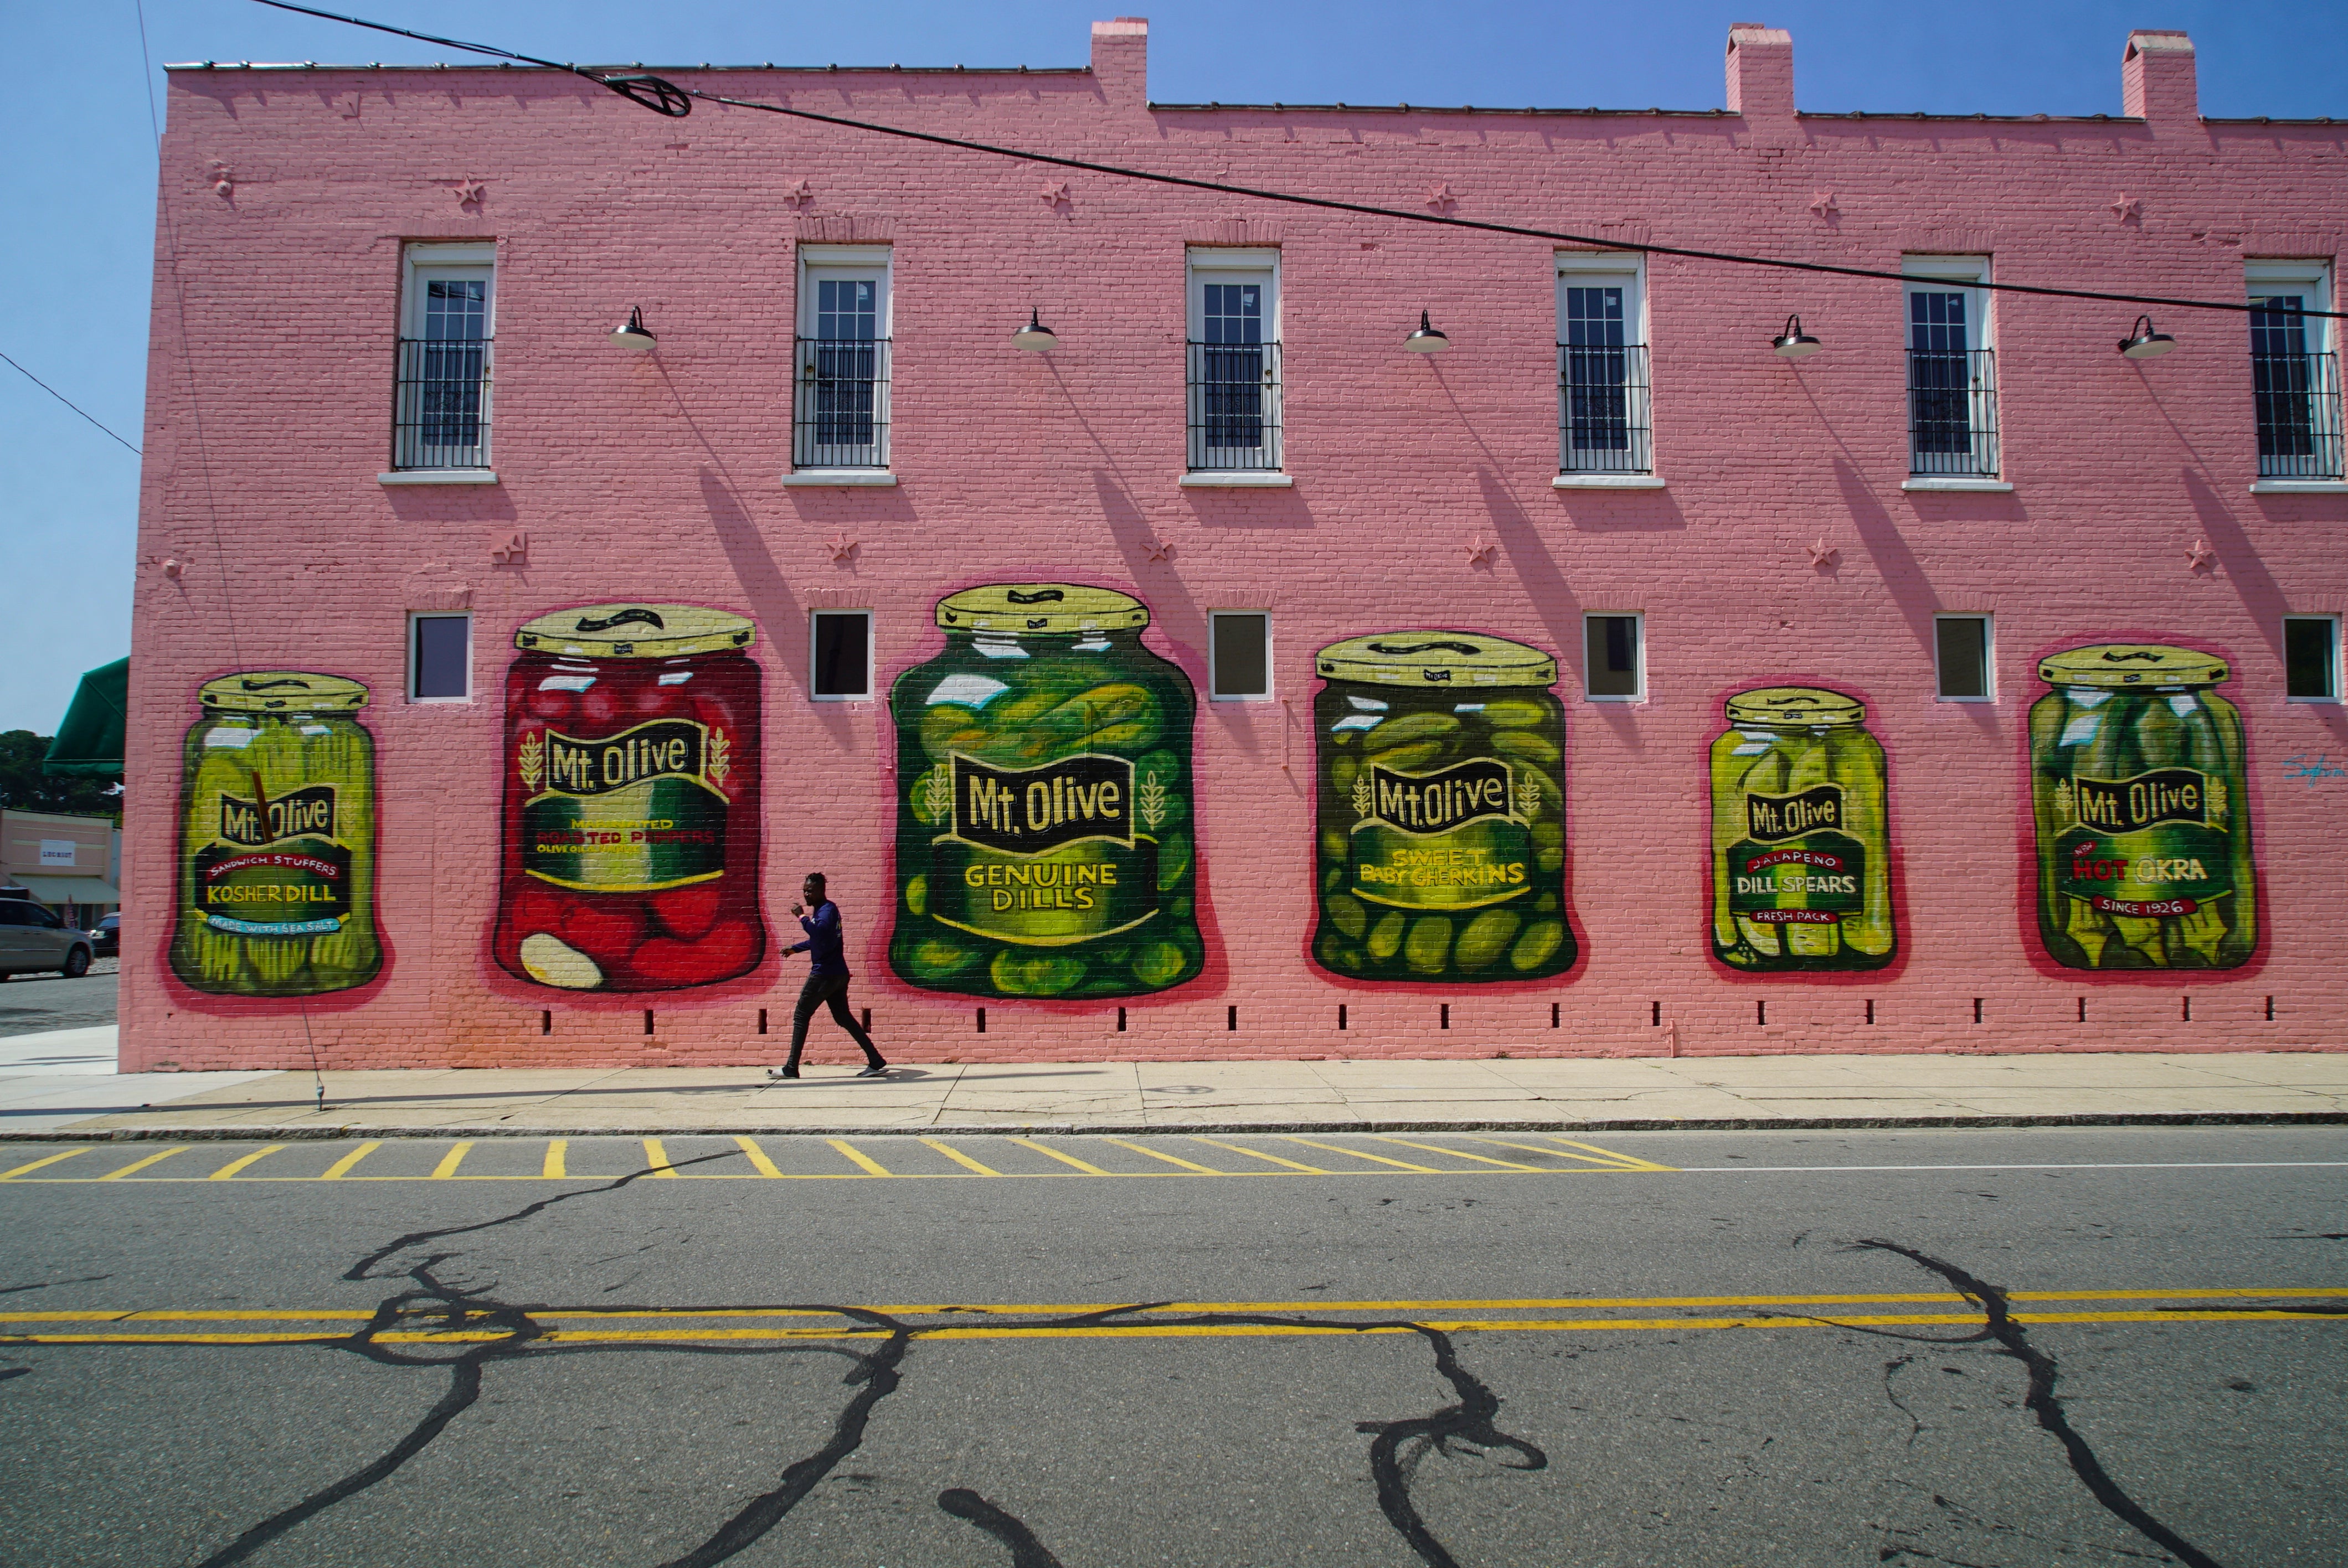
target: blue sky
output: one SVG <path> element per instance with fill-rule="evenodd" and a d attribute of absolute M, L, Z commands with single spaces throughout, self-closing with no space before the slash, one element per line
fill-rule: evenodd
<path fill-rule="evenodd" d="M 1254 0 L 1119 0 L 1151 15 L 1151 94 L 1161 101 L 1253 101 L 1709 108 L 1722 103 L 1722 48 L 1731 21 L 1755 20 L 1793 30 L 1800 106 L 1816 110 L 2091 114 L 2119 111 L 2119 54 L 2131 26 L 2185 28 L 2197 41 L 2203 112 L 2216 116 L 2348 117 L 2348 77 L 2338 46 L 2342 4 L 2190 0 L 1979 0 L 1953 6 L 1765 0 L 1649 0 L 1643 6 L 1485 0 L 1362 0 L 1344 7 Z M 234 0 L 145 0 L 146 52 L 156 69 L 143 72 L 137 0 L 10 6 L 19 84 L 0 100 L 0 145 L 8 148 L 15 221 L 0 230 L 0 277 L 14 308 L 0 316 L 0 349 L 136 445 L 142 421 L 156 165 L 149 101 L 160 105 L 162 62 L 209 59 L 418 62 L 458 56 Z M 1075 66 L 1086 60 L 1089 22 L 1120 7 L 1058 1 L 973 5 L 911 0 L 801 7 L 678 0 L 655 7 L 594 0 L 339 0 L 357 15 L 563 59 L 612 62 Z M 5 365 L 0 368 L 0 728 L 53 733 L 81 672 L 128 651 L 138 459 Z"/>

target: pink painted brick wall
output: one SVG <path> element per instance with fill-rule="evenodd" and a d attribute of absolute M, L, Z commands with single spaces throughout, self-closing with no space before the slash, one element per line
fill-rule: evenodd
<path fill-rule="evenodd" d="M 1656 258 L 1648 269 L 1658 491 L 1558 490 L 1552 245 L 1064 172 L 709 105 L 665 120 L 574 78 L 501 69 L 177 69 L 170 78 L 134 651 L 122 1021 L 124 1067 L 346 1066 L 735 1062 L 772 1058 L 801 970 L 773 958 L 747 981 L 599 1006 L 507 982 L 487 961 L 499 835 L 500 682 L 520 622 L 565 604 L 640 599 L 727 606 L 756 618 L 766 679 L 766 907 L 780 919 L 806 868 L 828 869 L 882 1048 L 904 1059 L 1390 1055 L 2342 1046 L 2348 1039 L 2344 781 L 2286 776 L 2289 757 L 2348 758 L 2341 709 L 2284 702 L 2280 616 L 2348 610 L 2348 496 L 2251 494 L 2256 461 L 2244 319 L 2155 309 L 2184 351 L 2144 365 L 2113 353 L 2137 307 L 2007 294 L 1995 302 L 2007 494 L 1909 493 L 1899 285 Z M 1727 59 L 1734 114 L 1149 108 L 1138 25 L 1097 28 L 1089 72 L 681 71 L 700 88 L 1113 162 L 1403 208 L 1447 185 L 1459 216 L 1897 271 L 1904 251 L 1993 253 L 1998 279 L 2233 301 L 2249 256 L 2335 256 L 2348 210 L 2348 125 L 2202 122 L 2188 53 L 2162 36 L 2126 62 L 2130 119 L 1796 117 L 1784 35 L 1739 27 Z M 934 600 L 967 583 L 1065 579 L 1127 589 L 1154 610 L 1149 641 L 1204 686 L 1208 611 L 1269 608 L 1281 703 L 1200 703 L 1196 786 L 1210 976 L 1165 995 L 1082 1009 L 971 1002 L 900 985 L 885 966 L 894 811 L 886 708 L 808 700 L 808 611 L 873 609 L 877 684 L 935 650 Z M 1556 651 L 1568 707 L 1569 880 L 1585 958 L 1554 985 L 1376 990 L 1333 983 L 1313 966 L 1312 651 L 1365 630 L 1465 625 Z M 2021 757 L 2037 653 L 2109 637 L 2178 639 L 2228 652 L 2249 736 L 2264 935 L 2253 963 L 2230 972 L 2114 979 L 2034 964 Z M 168 977 L 181 746 L 203 679 L 267 667 L 325 670 L 367 682 L 379 764 L 382 981 L 299 1007 L 201 997 Z M 1891 766 L 1904 959 L 1890 972 L 1828 983 L 1730 976 L 1708 958 L 1706 754 L 1725 692 L 1796 677 L 1863 692 Z M 403 242 L 497 241 L 496 486 L 382 487 Z M 849 239 L 894 247 L 894 489 L 788 489 L 796 244 Z M 1185 243 L 1281 247 L 1289 490 L 1184 489 Z M 476 702 L 402 702 L 405 613 L 470 606 Z M 1583 612 L 1645 613 L 1651 697 L 1635 707 L 1581 702 Z M 1994 611 L 1999 702 L 1934 702 L 1933 614 Z M 1797 368 L 1766 347 L 1791 312 L 1828 345 Z M 1399 351 L 1424 306 L 1457 346 L 1433 360 Z M 651 356 L 602 342 L 633 304 L 661 339 Z M 1032 302 L 1062 339 L 1048 357 L 1007 343 Z M 490 559 L 520 529 L 527 561 Z"/>

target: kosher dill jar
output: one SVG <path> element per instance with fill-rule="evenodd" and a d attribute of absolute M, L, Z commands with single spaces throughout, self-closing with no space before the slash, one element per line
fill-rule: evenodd
<path fill-rule="evenodd" d="M 994 584 L 952 594 L 935 608 L 944 651 L 898 677 L 890 697 L 897 738 L 897 906 L 889 958 L 895 975 L 919 989 L 985 997 L 1097 999 L 1159 992 L 1197 977 L 1205 958 L 1196 918 L 1192 790 L 1193 688 L 1179 668 L 1143 645 L 1148 609 L 1126 594 L 1074 584 Z"/>
<path fill-rule="evenodd" d="M 1315 698 L 1318 923 L 1311 951 L 1322 967 L 1344 978 L 1452 983 L 1525 979 L 1564 973 L 1579 955 L 1563 907 L 1563 717 L 1553 656 L 1497 637 L 1447 630 L 1408 630 L 1356 637 L 1320 650 L 1315 669 L 1325 683 Z"/>
<path fill-rule="evenodd" d="M 1890 962 L 1897 948 L 1889 856 L 1887 765 L 1883 750 L 1865 726 L 1865 706 L 1856 698 L 1823 688 L 1776 687 L 1738 692 L 1725 704 L 1729 729 L 1710 748 L 1710 776 L 1713 821 L 1713 948 L 1721 962 L 1748 971 L 1875 969 Z"/>
<path fill-rule="evenodd" d="M 384 962 L 376 916 L 376 799 L 373 738 L 355 715 L 368 700 L 368 688 L 345 678 L 302 671 L 259 671 L 225 676 L 204 683 L 199 691 L 201 715 L 187 735 L 183 758 L 177 910 L 168 964 L 178 979 L 199 992 L 246 997 L 302 997 L 351 989 L 374 979 Z"/>
<path fill-rule="evenodd" d="M 544 614 L 521 626 L 505 683 L 504 783 L 500 900 L 491 948 L 498 965 L 520 979 L 573 991 L 642 992 L 704 986 L 749 973 L 764 957 L 767 938 L 759 907 L 761 678 L 747 651 L 756 636 L 750 620 L 725 611 L 686 605 L 615 603 Z"/>
<path fill-rule="evenodd" d="M 2242 725 L 2238 710 L 2212 689 L 2230 675 L 2226 660 L 2184 648 L 2124 644 L 2080 647 L 2042 660 L 2037 672 L 2053 689 L 2031 706 L 2029 723 L 2040 937 L 2049 956 L 2066 968 L 2100 970 L 2219 969 L 2238 967 L 2250 957 L 2257 944 L 2256 894 Z"/>

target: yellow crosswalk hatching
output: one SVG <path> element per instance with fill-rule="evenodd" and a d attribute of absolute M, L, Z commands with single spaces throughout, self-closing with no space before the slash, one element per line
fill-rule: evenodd
<path fill-rule="evenodd" d="M 88 1144 L 48 1152 L 0 1172 L 0 1186 L 110 1183 L 140 1187 L 176 1183 L 620 1181 L 642 1176 L 660 1180 L 887 1180 L 1385 1177 L 1448 1176 L 1532 1177 L 1603 1173 L 1671 1173 L 1674 1168 L 1630 1154 L 1532 1132 L 1508 1140 L 1458 1132 L 1397 1137 L 1349 1132 L 1311 1137 L 1290 1133 L 1142 1133 L 1126 1137 L 1071 1132 L 1047 1140 L 1004 1130 L 923 1137 L 880 1132 L 851 1139 L 799 1134 L 673 1133 L 660 1136 L 367 1139 L 352 1145 L 326 1140 L 242 1144 L 207 1140 L 157 1148 L 105 1170 L 77 1158 L 95 1150 Z M 1272 1150 L 1273 1143 L 1315 1152 L 1323 1163 L 1312 1164 Z M 1492 1147 L 1548 1157 L 1546 1164 L 1480 1152 Z"/>

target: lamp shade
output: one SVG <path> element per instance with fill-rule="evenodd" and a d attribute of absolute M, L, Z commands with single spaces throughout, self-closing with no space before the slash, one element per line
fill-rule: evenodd
<path fill-rule="evenodd" d="M 2118 341 L 2117 351 L 2132 359 L 2143 360 L 2159 357 L 2178 346 L 2173 336 L 2154 330 L 2148 315 L 2140 315 L 2129 337 Z"/>
<path fill-rule="evenodd" d="M 1784 331 L 1772 341 L 1772 347 L 1779 356 L 1788 359 L 1799 359 L 1819 352 L 1824 346 L 1820 341 L 1803 331 L 1798 315 L 1788 316 Z"/>
<path fill-rule="evenodd" d="M 1057 347 L 1057 337 L 1047 328 L 1041 324 L 1035 311 L 1031 307 L 1031 322 L 1013 333 L 1012 341 L 1017 348 L 1034 352 L 1046 352 Z"/>
<path fill-rule="evenodd" d="M 648 352 L 655 346 L 657 339 L 644 326 L 640 307 L 632 307 L 628 320 L 611 333 L 609 341 L 615 346 L 637 352 Z"/>
<path fill-rule="evenodd" d="M 1427 312 L 1423 309 L 1421 322 L 1417 329 L 1406 339 L 1404 346 L 1409 351 L 1426 354 L 1438 353 L 1451 346 L 1450 341 L 1446 334 L 1432 327 Z"/>

